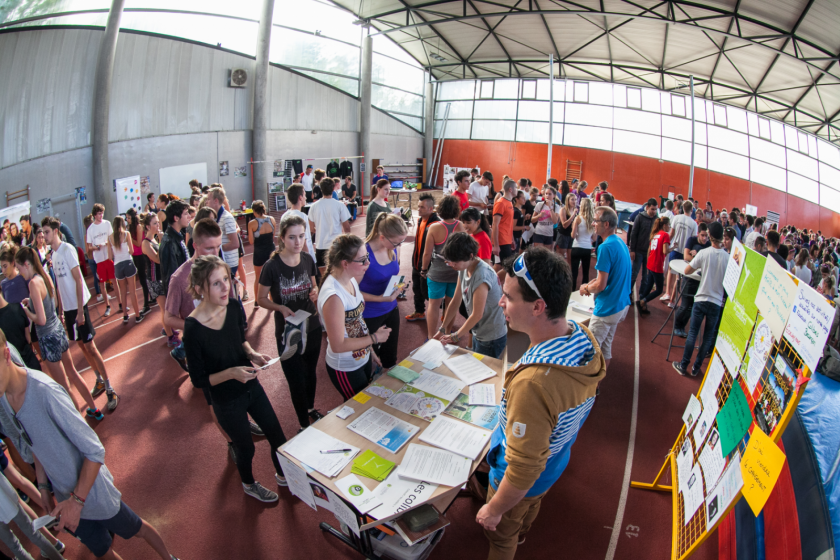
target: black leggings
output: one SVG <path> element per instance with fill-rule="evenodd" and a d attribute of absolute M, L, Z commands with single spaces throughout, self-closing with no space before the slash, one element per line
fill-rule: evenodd
<path fill-rule="evenodd" d="M 308 411 L 314 407 L 316 388 L 316 371 L 322 343 L 322 331 L 320 325 L 307 333 L 306 347 L 303 354 L 296 354 L 281 363 L 288 384 L 292 403 L 301 427 L 309 427 L 309 418 Z M 277 340 L 278 352 L 282 353 L 281 341 Z"/>
<path fill-rule="evenodd" d="M 264 432 L 270 444 L 270 455 L 277 474 L 284 476 L 278 460 L 274 451 L 285 443 L 286 439 L 273 407 L 259 381 L 249 385 L 248 390 L 241 396 L 231 401 L 224 403 L 213 402 L 213 406 L 217 419 L 223 430 L 227 433 L 236 449 L 237 467 L 243 484 L 251 484 L 255 482 L 252 471 L 252 460 L 255 453 L 255 446 L 252 439 L 248 414 Z"/>
<path fill-rule="evenodd" d="M 336 370 L 327 365 L 328 374 L 332 383 L 345 399 L 348 400 L 364 389 L 370 382 L 372 370 L 372 359 L 371 357 L 365 365 L 355 370 L 349 371 Z"/>
<path fill-rule="evenodd" d="M 571 250 L 571 268 L 573 283 L 573 292 L 578 285 L 577 283 L 578 269 L 582 266 L 582 284 L 588 283 L 590 279 L 591 248 L 577 248 L 573 247 Z"/>
<path fill-rule="evenodd" d="M 369 333 L 373 334 L 383 325 L 392 329 L 387 340 L 383 343 L 374 346 L 374 350 L 382 363 L 383 368 L 388 369 L 396 365 L 397 361 L 398 342 L 399 336 L 400 321 L 399 308 L 395 307 L 392 311 L 381 316 L 364 319 L 368 329 Z"/>
<path fill-rule="evenodd" d="M 147 279 L 146 270 L 148 257 L 143 254 L 131 256 L 137 270 L 137 278 L 142 288 L 144 299 L 144 306 L 148 304 L 149 300 L 149 291 L 147 283 Z"/>
<path fill-rule="evenodd" d="M 639 300 L 644 300 L 646 303 L 651 301 L 662 294 L 664 285 L 664 272 L 654 272 L 648 269 L 648 273 L 645 277 L 639 293 Z M 655 283 L 656 290 L 652 290 Z"/>

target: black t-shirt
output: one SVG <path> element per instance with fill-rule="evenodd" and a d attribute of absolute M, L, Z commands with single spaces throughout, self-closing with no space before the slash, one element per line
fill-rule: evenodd
<path fill-rule="evenodd" d="M 514 205 L 514 219 L 516 227 L 520 227 L 524 225 L 524 215 L 522 211 Z M 514 230 L 513 233 L 514 238 L 520 238 L 523 232 L 522 230 Z"/>
<path fill-rule="evenodd" d="M 356 197 L 357 190 L 356 185 L 351 183 L 348 188 L 347 184 L 342 184 L 341 188 L 342 194 L 345 198 L 352 199 Z"/>
<path fill-rule="evenodd" d="M 253 366 L 244 351 L 245 334 L 243 318 L 239 302 L 232 298 L 228 304 L 225 318 L 222 328 L 217 330 L 206 327 L 193 317 L 186 317 L 184 329 L 184 343 L 191 381 L 196 388 L 209 388 L 212 400 L 216 403 L 225 403 L 236 399 L 258 383 L 256 378 L 245 383 L 232 379 L 214 386 L 210 385 L 209 376 L 232 367 L 244 366 L 248 367 Z"/>
<path fill-rule="evenodd" d="M 317 310 L 315 303 L 311 301 L 309 297 L 312 286 L 312 277 L 317 277 L 317 270 L 316 265 L 310 254 L 303 251 L 300 255 L 300 263 L 294 267 L 290 267 L 276 254 L 263 265 L 259 281 L 261 285 L 269 287 L 270 297 L 273 302 L 287 307 L 294 312 L 302 309 L 308 312 L 313 316 L 309 321 L 309 331 L 319 328 L 321 323 L 315 317 Z M 285 321 L 281 312 L 274 312 L 276 331 L 281 336 L 285 328 Z"/>
<path fill-rule="evenodd" d="M 711 246 L 710 240 L 704 244 L 700 243 L 697 236 L 692 236 L 687 240 L 686 245 L 686 249 L 691 250 L 698 252 L 703 249 Z"/>
<path fill-rule="evenodd" d="M 533 216 L 534 208 L 535 208 L 534 204 L 531 203 L 529 199 L 523 205 L 522 209 L 523 217 L 528 215 Z"/>
<path fill-rule="evenodd" d="M 31 347 L 26 339 L 26 333 L 29 323 L 28 319 L 24 312 L 22 307 L 18 304 L 8 304 L 0 310 L 0 327 L 5 335 L 8 342 L 12 344 L 18 351 L 27 366 L 32 369 L 40 370 L 41 368 L 37 359 Z"/>
<path fill-rule="evenodd" d="M 781 267 L 786 269 L 786 264 L 785 259 L 775 252 L 765 252 L 761 253 L 766 257 L 770 257 L 774 259 Z"/>
<path fill-rule="evenodd" d="M 319 185 L 313 185 L 312 193 L 312 197 L 315 201 L 319 200 L 324 197 L 323 196 L 321 189 Z"/>

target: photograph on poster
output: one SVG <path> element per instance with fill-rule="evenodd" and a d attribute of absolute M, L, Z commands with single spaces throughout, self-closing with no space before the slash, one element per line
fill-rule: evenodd
<path fill-rule="evenodd" d="M 219 176 L 228 176 L 229 174 L 229 162 L 227 161 L 220 161 L 219 164 Z"/>
<path fill-rule="evenodd" d="M 246 166 L 243 166 L 239 167 L 235 167 L 234 170 L 234 177 L 246 177 L 247 175 L 247 168 Z"/>

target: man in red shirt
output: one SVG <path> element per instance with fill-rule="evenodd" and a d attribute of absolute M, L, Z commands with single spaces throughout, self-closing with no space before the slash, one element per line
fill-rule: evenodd
<path fill-rule="evenodd" d="M 601 199 L 603 194 L 607 193 L 608 189 L 608 184 L 605 180 L 599 183 L 600 192 L 596 196 L 596 207 L 601 205 Z"/>
<path fill-rule="evenodd" d="M 471 176 L 469 172 L 462 170 L 457 173 L 455 177 L 455 191 L 452 193 L 460 200 L 460 208 L 462 212 L 470 206 L 468 190 L 471 183 Z"/>
<path fill-rule="evenodd" d="M 503 186 L 503 196 L 497 198 L 493 208 L 492 237 L 493 253 L 500 261 L 493 266 L 497 272 L 504 268 L 501 263 L 513 255 L 513 230 L 514 222 L 513 218 L 514 214 L 512 201 L 516 194 L 517 190 L 517 183 L 511 180 L 507 180 Z"/>

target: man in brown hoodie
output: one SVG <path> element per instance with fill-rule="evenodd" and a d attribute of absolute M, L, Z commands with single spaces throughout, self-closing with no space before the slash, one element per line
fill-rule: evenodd
<path fill-rule="evenodd" d="M 606 366 L 598 344 L 588 329 L 564 318 L 572 287 L 571 271 L 565 259 L 544 248 L 535 247 L 504 263 L 507 274 L 500 303 L 510 328 L 528 334 L 531 345 L 523 356 L 505 375 L 499 424 L 493 434 L 487 459 L 490 469 L 487 502 L 478 513 L 476 520 L 481 524 L 490 543 L 489 560 L 511 560 L 538 513 L 541 499 L 563 472 L 568 464 L 571 448 L 594 403 L 598 382 L 605 376 Z"/>

